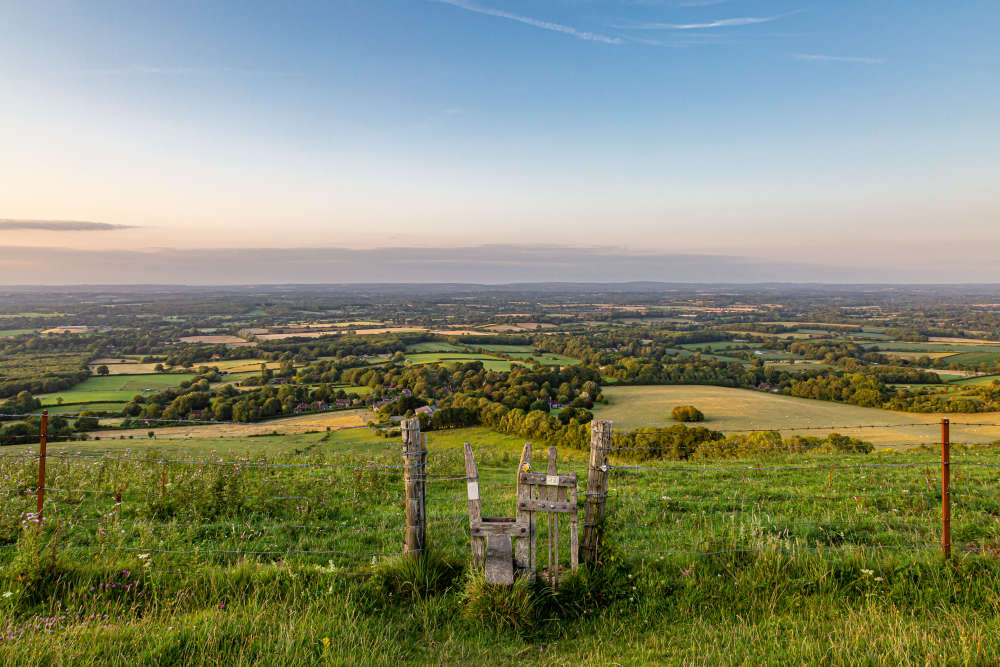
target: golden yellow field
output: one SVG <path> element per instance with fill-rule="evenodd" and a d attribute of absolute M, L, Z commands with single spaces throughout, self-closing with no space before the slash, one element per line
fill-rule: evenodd
<path fill-rule="evenodd" d="M 613 420 L 616 430 L 627 430 L 647 426 L 664 426 L 676 423 L 669 417 L 671 409 L 678 405 L 694 405 L 706 415 L 705 427 L 726 432 L 750 429 L 786 430 L 786 434 L 818 435 L 834 431 L 868 440 L 879 446 L 900 446 L 939 443 L 941 418 L 947 417 L 956 424 L 951 428 L 953 442 L 985 443 L 1000 440 L 1000 414 L 994 413 L 944 415 L 896 412 L 832 402 L 797 398 L 749 390 L 697 385 L 675 385 L 670 386 L 606 387 L 602 390 L 610 404 L 594 407 L 596 417 Z M 964 427 L 957 425 L 963 422 L 997 424 L 989 427 Z M 835 428 L 797 431 L 787 429 L 830 426 Z M 843 428 L 858 425 L 874 426 L 872 428 Z"/>
<path fill-rule="evenodd" d="M 150 430 L 154 431 L 157 439 L 234 437 L 269 434 L 276 432 L 280 434 L 300 433 L 324 430 L 329 427 L 333 430 L 363 426 L 371 419 L 372 413 L 364 408 L 358 410 L 338 411 L 289 417 L 251 424 L 224 423 L 220 424 L 196 424 L 184 426 L 156 428 L 143 428 L 120 430 L 107 430 L 97 431 L 93 435 L 103 438 L 117 438 L 122 437 L 147 438 Z"/>

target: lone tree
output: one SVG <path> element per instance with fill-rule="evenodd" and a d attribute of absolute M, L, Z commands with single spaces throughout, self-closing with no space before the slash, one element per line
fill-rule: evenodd
<path fill-rule="evenodd" d="M 699 422 L 704 421 L 705 418 L 703 413 L 695 407 L 691 405 L 675 406 L 671 413 L 671 418 L 680 422 Z"/>
<path fill-rule="evenodd" d="M 96 370 L 99 376 L 109 376 L 109 369 L 107 365 L 99 365 Z"/>

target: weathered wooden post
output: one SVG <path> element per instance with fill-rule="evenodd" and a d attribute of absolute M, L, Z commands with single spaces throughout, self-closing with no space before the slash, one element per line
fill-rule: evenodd
<path fill-rule="evenodd" d="M 484 563 L 486 549 L 484 541 L 477 536 L 473 527 L 482 522 L 482 516 L 478 469 L 469 443 L 465 441 L 464 446 L 467 486 L 467 494 L 469 507 L 471 544 L 473 563 L 474 567 L 481 567 Z"/>
<path fill-rule="evenodd" d="M 528 526 L 528 534 L 514 539 L 514 559 L 516 567 L 522 572 L 526 573 L 533 581 L 536 568 L 536 530 L 534 518 L 534 514 L 528 510 L 520 508 L 521 501 L 531 500 L 532 488 L 520 483 L 521 475 L 530 471 L 532 456 L 532 444 L 528 442 L 523 447 L 522 454 L 515 477 L 517 507 L 515 511 L 515 518 L 517 523 Z"/>
<path fill-rule="evenodd" d="M 946 560 L 951 558 L 951 510 L 950 477 L 950 419 L 942 419 L 941 425 L 942 433 L 942 539 L 943 555 Z"/>
<path fill-rule="evenodd" d="M 42 530 L 45 489 L 47 446 L 48 412 L 44 409 L 41 414 L 40 431 L 38 473 L 37 504 L 37 509 L 36 518 L 38 530 Z"/>
<path fill-rule="evenodd" d="M 601 420 L 593 420 L 591 426 L 591 441 L 583 535 L 580 547 L 580 559 L 584 562 L 592 564 L 596 563 L 605 518 L 608 483 L 608 470 L 607 455 L 611 447 L 613 425 L 611 421 Z"/>
<path fill-rule="evenodd" d="M 421 437 L 419 421 L 416 417 L 401 421 L 401 431 L 403 447 L 406 524 L 404 554 L 412 554 L 418 556 L 423 553 L 426 545 L 426 447 Z"/>

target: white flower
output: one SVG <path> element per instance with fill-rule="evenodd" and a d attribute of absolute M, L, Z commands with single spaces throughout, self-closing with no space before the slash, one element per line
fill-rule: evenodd
<path fill-rule="evenodd" d="M 868 576 L 872 575 L 875 571 L 868 569 L 862 569 L 861 571 L 863 575 Z"/>
<path fill-rule="evenodd" d="M 149 558 L 150 554 L 146 553 L 144 554 L 139 554 L 138 557 L 140 560 L 144 560 L 148 558 Z"/>
<path fill-rule="evenodd" d="M 6 591 L 8 592 L 3 593 L 3 598 L 8 598 L 14 595 L 15 594 L 11 591 Z"/>

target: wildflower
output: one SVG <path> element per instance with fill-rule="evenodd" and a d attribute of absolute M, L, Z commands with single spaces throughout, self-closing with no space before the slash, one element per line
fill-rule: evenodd
<path fill-rule="evenodd" d="M 531 467 L 530 463 L 525 463 L 523 467 L 522 468 L 522 472 L 526 473 L 530 472 L 531 468 Z"/>
<path fill-rule="evenodd" d="M 331 641 L 329 637 L 324 637 L 321 639 L 322 645 L 323 643 L 324 648 L 329 648 Z"/>
<path fill-rule="evenodd" d="M 875 576 L 874 581 L 879 582 L 884 581 L 883 577 L 876 577 Z"/>
<path fill-rule="evenodd" d="M 146 553 L 144 554 L 139 554 L 138 557 L 140 560 L 144 560 L 148 558 L 149 558 L 150 554 Z"/>
<path fill-rule="evenodd" d="M 8 591 L 4 593 L 3 592 L 3 597 L 6 598 L 12 597 L 14 593 L 12 591 Z"/>
<path fill-rule="evenodd" d="M 861 571 L 864 576 L 871 576 L 874 572 L 873 570 L 867 569 L 862 569 Z"/>

